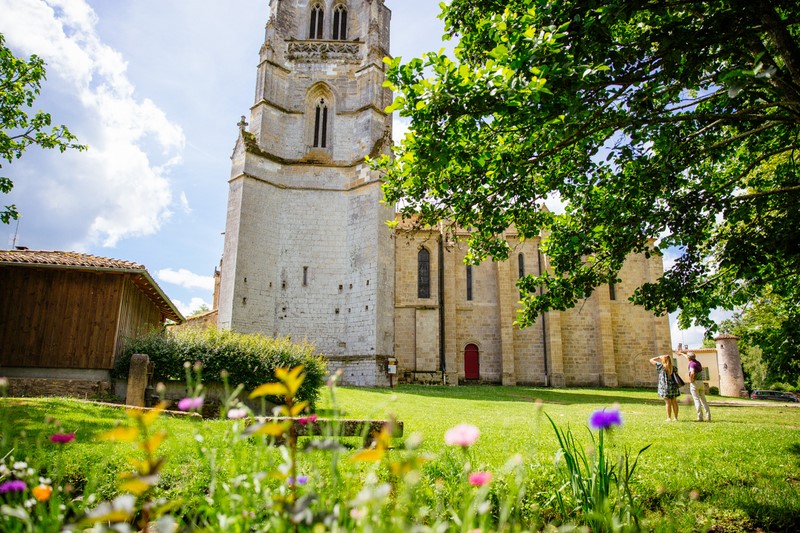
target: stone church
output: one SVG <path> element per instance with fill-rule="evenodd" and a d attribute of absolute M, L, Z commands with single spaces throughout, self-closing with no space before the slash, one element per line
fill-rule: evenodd
<path fill-rule="evenodd" d="M 389 55 L 390 11 L 381 0 L 271 0 L 265 40 L 260 52 L 255 98 L 248 121 L 242 121 L 232 157 L 225 240 L 218 294 L 218 326 L 244 332 L 311 340 L 328 359 L 330 370 L 343 369 L 343 383 L 380 387 L 395 381 L 456 384 L 472 382 L 556 386 L 653 386 L 656 376 L 648 358 L 671 350 L 668 317 L 657 317 L 626 301 L 635 287 L 663 275 L 661 258 L 630 257 L 620 275 L 623 282 L 600 290 L 570 311 L 546 313 L 534 326 L 521 330 L 513 325 L 518 307 L 517 278 L 548 268 L 548 259 L 539 250 L 539 238 L 520 242 L 512 228 L 504 234 L 513 251 L 509 261 L 464 266 L 465 247 L 456 239 L 443 239 L 439 231 L 415 228 L 404 222 L 391 231 L 385 223 L 395 217 L 393 206 L 382 204 L 381 177 L 363 159 L 390 152 L 392 119 L 385 111 L 393 96 L 384 86 L 384 57 Z"/>

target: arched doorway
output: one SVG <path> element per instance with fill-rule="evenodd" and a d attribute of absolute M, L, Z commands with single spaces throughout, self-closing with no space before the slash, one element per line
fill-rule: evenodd
<path fill-rule="evenodd" d="M 464 363 L 465 379 L 469 379 L 476 380 L 480 379 L 479 354 L 479 348 L 474 344 L 469 344 L 465 347 L 464 354 Z"/>

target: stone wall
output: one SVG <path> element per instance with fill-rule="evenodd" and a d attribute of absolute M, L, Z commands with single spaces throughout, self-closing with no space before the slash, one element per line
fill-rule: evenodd
<path fill-rule="evenodd" d="M 671 350 L 668 317 L 657 317 L 630 303 L 628 298 L 636 287 L 661 275 L 662 269 L 659 257 L 631 256 L 620 274 L 624 282 L 616 285 L 613 300 L 610 288 L 601 287 L 589 298 L 567 311 L 548 313 L 529 328 L 521 329 L 514 325 L 519 307 L 519 291 L 516 284 L 520 274 L 536 275 L 547 266 L 547 258 L 539 255 L 539 238 L 519 242 L 513 230 L 506 233 L 511 251 L 509 260 L 501 263 L 487 261 L 472 268 L 472 298 L 468 300 L 466 267 L 463 262 L 467 246 L 451 238 L 443 247 L 443 265 L 438 261 L 439 231 L 432 229 L 414 228 L 413 222 L 405 221 L 398 228 L 395 249 L 395 352 L 403 379 L 416 382 L 432 382 L 429 373 L 440 371 L 440 305 L 444 305 L 445 354 L 446 372 L 456 374 L 456 380 L 464 381 L 464 349 L 472 343 L 479 348 L 480 382 L 510 385 L 593 386 L 654 386 L 656 377 L 647 361 L 651 356 Z M 430 252 L 430 298 L 418 298 L 418 253 L 423 247 Z M 444 302 L 439 299 L 439 269 L 444 268 Z"/>
<path fill-rule="evenodd" d="M 336 382 L 341 385 L 364 387 L 389 387 L 389 377 L 387 373 L 388 358 L 384 356 L 345 356 L 343 357 L 329 357 L 327 363 L 328 371 L 332 374 L 339 370 L 343 371 L 341 375 Z"/>
<path fill-rule="evenodd" d="M 85 399 L 94 398 L 98 399 L 106 397 L 111 391 L 111 381 L 101 381 L 74 379 L 35 378 L 29 377 L 21 378 L 11 376 L 8 380 L 9 385 L 8 396 L 13 397 L 71 397 Z"/>

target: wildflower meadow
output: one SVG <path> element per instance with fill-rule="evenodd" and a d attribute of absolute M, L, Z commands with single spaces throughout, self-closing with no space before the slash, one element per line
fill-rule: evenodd
<path fill-rule="evenodd" d="M 615 531 L 787 531 L 795 529 L 800 508 L 797 428 L 800 410 L 776 406 L 764 417 L 764 408 L 746 404 L 717 408 L 714 424 L 681 423 L 665 425 L 653 391 L 561 390 L 514 387 L 402 387 L 395 390 L 338 388 L 333 375 L 312 412 L 309 402 L 295 398 L 304 380 L 303 367 L 275 369 L 276 381 L 255 388 L 244 403 L 240 386 L 228 388 L 218 420 L 206 420 L 197 414 L 205 400 L 199 366 L 190 368 L 187 396 L 172 407 L 163 403 L 150 410 L 120 408 L 64 399 L 2 399 L 0 421 L 0 531 L 361 531 L 366 532 Z M 344 416 L 388 421 L 375 435 L 341 437 L 336 421 Z M 320 435 L 298 436 L 298 427 L 312 428 L 323 422 Z M 391 426 L 396 418 L 404 422 L 405 434 L 397 439 Z M 279 400 L 272 411 L 267 398 Z"/>

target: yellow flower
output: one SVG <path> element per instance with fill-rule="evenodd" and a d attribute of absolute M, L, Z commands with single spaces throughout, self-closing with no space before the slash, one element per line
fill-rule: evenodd
<path fill-rule="evenodd" d="M 40 484 L 32 489 L 32 493 L 36 500 L 40 502 L 44 502 L 49 500 L 51 496 L 53 490 L 51 486 L 43 484 Z"/>

